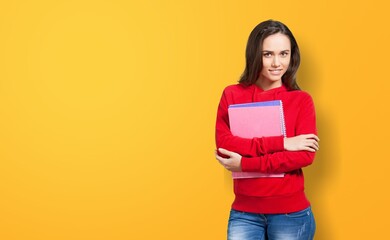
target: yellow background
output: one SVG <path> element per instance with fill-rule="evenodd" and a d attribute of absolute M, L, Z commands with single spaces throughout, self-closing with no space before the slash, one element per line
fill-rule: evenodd
<path fill-rule="evenodd" d="M 233 198 L 230 176 L 213 158 L 215 114 L 220 95 L 225 86 L 236 82 L 243 69 L 245 45 L 250 31 L 261 21 L 272 18 L 286 23 L 294 33 L 301 48 L 302 62 L 298 80 L 302 88 L 310 92 L 316 103 L 321 148 L 314 164 L 305 170 L 307 194 L 312 202 L 317 221 L 316 239 L 383 239 L 387 232 L 389 210 L 388 177 L 390 162 L 388 154 L 389 118 L 389 15 L 386 1 L 306 1 L 195 1 L 47 0 L 19 1 L 0 2 L 0 239 L 9 240 L 116 239 L 225 239 L 228 211 Z"/>

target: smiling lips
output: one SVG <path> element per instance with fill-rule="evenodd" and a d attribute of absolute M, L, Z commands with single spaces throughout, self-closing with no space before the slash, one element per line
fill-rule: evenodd
<path fill-rule="evenodd" d="M 271 74 L 276 75 L 280 74 L 282 71 L 282 69 L 272 69 L 270 70 L 269 70 Z"/>

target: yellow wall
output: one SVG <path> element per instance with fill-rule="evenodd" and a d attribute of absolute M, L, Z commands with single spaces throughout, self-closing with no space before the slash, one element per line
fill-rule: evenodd
<path fill-rule="evenodd" d="M 389 49 L 388 12 L 385 0 L 358 1 L 348 4 L 338 0 L 320 1 L 230 1 L 160 1 L 90 0 L 28 1 L 19 0 L 0 2 L 0 239 L 9 240 L 116 239 L 224 239 L 229 206 L 233 198 L 230 176 L 214 159 L 214 125 L 216 109 L 223 87 L 236 82 L 243 69 L 245 44 L 250 31 L 258 22 L 271 18 L 285 22 L 294 33 L 301 47 L 302 63 L 299 79 L 301 87 L 311 93 L 316 103 L 321 147 L 314 165 L 306 169 L 306 187 L 316 215 L 318 228 L 316 239 L 380 239 L 385 235 L 389 210 L 388 179 L 389 165 L 388 148 L 389 124 L 388 89 Z"/>

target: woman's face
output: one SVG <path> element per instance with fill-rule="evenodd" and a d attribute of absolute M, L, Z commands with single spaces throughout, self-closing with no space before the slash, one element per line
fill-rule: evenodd
<path fill-rule="evenodd" d="M 289 67 L 291 55 L 291 44 L 289 39 L 286 35 L 279 33 L 268 36 L 268 37 L 264 39 L 263 44 L 262 56 L 263 66 L 256 84 L 265 90 L 282 86 L 282 77 Z"/>

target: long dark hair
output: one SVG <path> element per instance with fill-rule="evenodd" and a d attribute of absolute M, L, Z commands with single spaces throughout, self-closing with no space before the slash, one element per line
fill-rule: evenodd
<path fill-rule="evenodd" d="M 285 35 L 290 39 L 291 47 L 291 57 L 289 66 L 286 72 L 282 77 L 282 83 L 290 90 L 296 90 L 300 89 L 296 81 L 296 75 L 298 68 L 300 64 L 300 54 L 299 50 L 298 45 L 292 33 L 287 26 L 282 23 L 278 21 L 271 20 L 267 20 L 257 25 L 252 31 L 250 35 L 247 43 L 246 52 L 246 66 L 244 71 L 240 78 L 239 83 L 247 86 L 255 83 L 262 69 L 263 64 L 262 61 L 262 53 L 263 43 L 264 39 L 271 35 L 278 33 L 281 33 Z"/>

